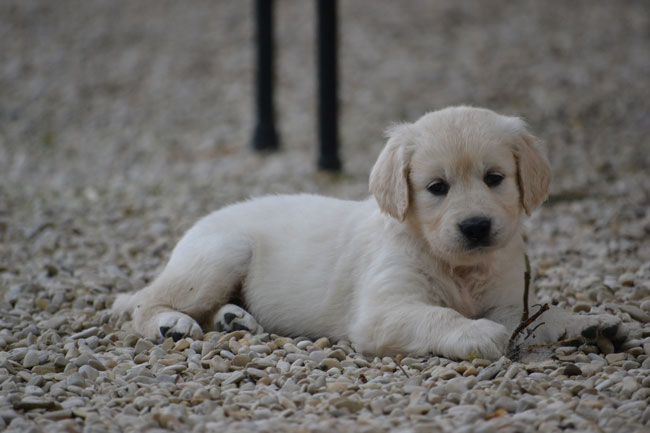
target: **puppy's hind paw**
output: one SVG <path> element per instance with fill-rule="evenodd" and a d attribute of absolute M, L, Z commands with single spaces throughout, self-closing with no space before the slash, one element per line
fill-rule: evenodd
<path fill-rule="evenodd" d="M 214 329 L 221 332 L 230 332 L 238 330 L 243 330 L 251 333 L 252 334 L 258 334 L 263 332 L 263 328 L 259 325 L 252 315 L 245 310 L 238 306 L 233 304 L 227 304 L 219 309 L 214 319 Z"/>
<path fill-rule="evenodd" d="M 176 341 L 188 336 L 196 340 L 203 338 L 203 331 L 196 321 L 186 314 L 175 311 L 168 311 L 159 314 L 158 319 L 158 328 L 161 336 L 165 338 L 169 337 Z"/>

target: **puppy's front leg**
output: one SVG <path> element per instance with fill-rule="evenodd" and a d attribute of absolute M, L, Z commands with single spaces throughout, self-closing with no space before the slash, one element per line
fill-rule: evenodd
<path fill-rule="evenodd" d="M 526 337 L 532 344 L 544 344 L 553 343 L 563 339 L 582 336 L 589 340 L 595 340 L 599 335 L 614 340 L 625 340 L 626 329 L 621 324 L 620 318 L 609 314 L 575 314 L 556 306 L 551 306 L 548 310 L 541 314 L 539 318 L 529 326 L 530 330 L 534 330 L 530 336 L 526 333 Z M 522 313 L 522 305 L 509 305 L 490 309 L 485 317 L 490 320 L 503 324 L 511 334 L 519 324 Z M 530 315 L 534 314 L 539 307 L 531 307 Z"/>
<path fill-rule="evenodd" d="M 480 358 L 497 359 L 503 354 L 509 338 L 509 334 L 504 326 L 487 319 L 472 320 L 465 317 L 453 309 L 416 302 L 407 303 L 401 302 L 391 305 L 368 305 L 362 306 L 358 320 L 353 325 L 350 334 L 352 340 L 363 352 L 371 354 L 399 354 L 425 355 L 430 353 L 454 359 L 467 359 L 474 351 Z"/>

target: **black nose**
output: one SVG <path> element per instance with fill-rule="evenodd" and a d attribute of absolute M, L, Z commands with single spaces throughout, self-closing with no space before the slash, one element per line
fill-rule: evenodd
<path fill-rule="evenodd" d="M 458 225 L 459 229 L 463 235 L 469 242 L 471 246 L 489 245 L 489 241 L 491 226 L 491 220 L 486 217 L 472 217 L 462 221 Z"/>

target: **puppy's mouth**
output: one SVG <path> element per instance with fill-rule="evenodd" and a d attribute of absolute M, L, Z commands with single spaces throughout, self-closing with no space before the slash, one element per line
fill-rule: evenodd
<path fill-rule="evenodd" d="M 486 239 L 466 239 L 463 243 L 463 249 L 468 252 L 479 253 L 484 251 L 494 249 L 494 244 L 491 236 L 490 238 Z"/>

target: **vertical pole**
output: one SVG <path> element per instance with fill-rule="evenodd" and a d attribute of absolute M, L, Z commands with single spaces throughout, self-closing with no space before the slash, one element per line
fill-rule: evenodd
<path fill-rule="evenodd" d="M 319 152 L 318 167 L 323 170 L 336 171 L 341 170 L 341 162 L 338 155 L 338 107 L 337 74 L 338 70 L 337 59 L 337 0 L 317 0 L 318 53 L 319 113 Z"/>
<path fill-rule="evenodd" d="M 253 140 L 253 146 L 255 150 L 275 150 L 278 146 L 274 118 L 273 96 L 274 68 L 273 55 L 273 0 L 255 0 L 256 25 L 257 29 L 256 42 L 256 123 Z"/>

